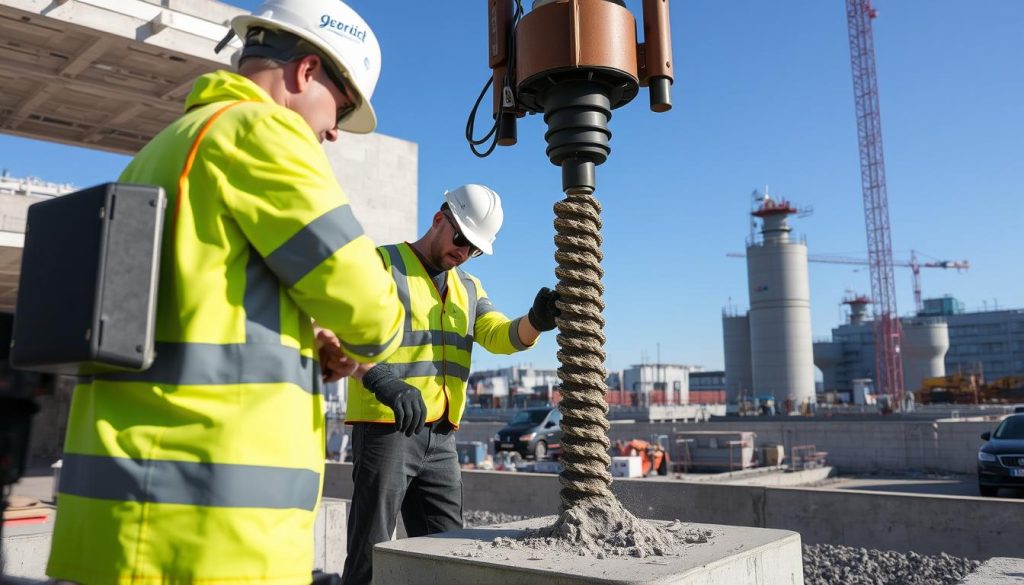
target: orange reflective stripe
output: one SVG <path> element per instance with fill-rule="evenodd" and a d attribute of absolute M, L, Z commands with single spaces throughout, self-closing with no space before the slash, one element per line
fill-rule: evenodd
<path fill-rule="evenodd" d="M 189 150 L 183 170 L 178 180 L 178 190 L 176 197 L 175 210 L 172 221 L 172 238 L 176 239 L 176 228 L 181 206 L 182 195 L 185 191 L 185 186 L 187 182 L 188 176 L 194 163 L 200 143 L 209 129 L 213 122 L 229 109 L 242 103 L 252 102 L 254 100 L 242 100 L 230 103 L 217 111 L 206 121 L 200 130 Z"/>

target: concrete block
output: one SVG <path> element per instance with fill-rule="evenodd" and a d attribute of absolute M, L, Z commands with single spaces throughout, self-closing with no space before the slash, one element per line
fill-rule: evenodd
<path fill-rule="evenodd" d="M 51 546 L 53 525 L 52 516 L 49 521 L 39 524 L 16 525 L 4 526 L 2 541 L 3 575 L 7 576 L 42 580 L 46 578 L 45 571 Z"/>
<path fill-rule="evenodd" d="M 350 502 L 346 500 L 324 497 L 321 502 L 314 526 L 314 570 L 319 570 L 324 572 L 341 574 L 347 552 L 347 513 Z"/>
<path fill-rule="evenodd" d="M 597 559 L 589 556 L 524 549 L 492 549 L 491 542 L 498 537 L 518 537 L 528 530 L 551 524 L 555 516 L 541 518 L 483 528 L 467 529 L 425 537 L 382 543 L 374 548 L 374 584 L 379 585 L 474 585 L 482 583 L 515 583 L 519 585 L 545 585 L 556 583 L 563 585 L 588 584 L 733 585 L 739 583 L 756 583 L 760 585 L 803 585 L 801 540 L 799 534 L 787 531 L 700 524 L 693 527 L 711 529 L 717 534 L 709 544 L 692 545 L 682 557 L 616 558 Z"/>
<path fill-rule="evenodd" d="M 1020 558 L 1000 557 L 994 557 L 982 564 L 977 570 L 962 581 L 960 585 L 1024 585 L 1024 559 Z"/>

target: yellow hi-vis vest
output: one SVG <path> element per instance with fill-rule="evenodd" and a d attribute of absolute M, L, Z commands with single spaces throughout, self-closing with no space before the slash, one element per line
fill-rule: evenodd
<path fill-rule="evenodd" d="M 155 137 L 129 164 L 120 181 L 163 185 L 169 198 L 160 269 L 155 362 L 147 371 L 96 376 L 75 388 L 68 428 L 48 575 L 82 584 L 309 584 L 313 565 L 313 529 L 325 455 L 324 413 L 311 317 L 346 341 L 347 352 L 363 362 L 385 358 L 400 344 L 404 313 L 393 282 L 351 210 L 309 125 L 297 114 L 278 105 L 253 82 L 232 73 L 218 72 L 199 77 L 187 101 L 187 113 Z"/>
<path fill-rule="evenodd" d="M 427 408 L 427 421 L 438 421 L 447 412 L 448 420 L 457 428 L 466 405 L 466 387 L 470 372 L 471 354 L 474 340 L 492 353 L 509 354 L 529 348 L 518 335 L 519 318 L 512 320 L 496 310 L 477 278 L 457 268 L 447 271 L 447 293 L 442 298 L 419 258 L 408 243 L 377 248 L 397 285 L 399 297 L 406 310 L 402 346 L 386 360 L 401 378 L 421 391 Z M 394 422 L 394 413 L 359 382 L 353 379 L 349 383 L 346 410 L 346 422 Z"/>

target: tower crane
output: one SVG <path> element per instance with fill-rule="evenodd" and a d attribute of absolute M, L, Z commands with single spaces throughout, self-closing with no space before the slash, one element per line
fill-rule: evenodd
<path fill-rule="evenodd" d="M 876 387 L 879 393 L 893 396 L 897 405 L 903 405 L 903 374 L 900 353 L 901 329 L 896 305 L 891 237 L 880 115 L 872 22 L 877 13 L 869 0 L 846 0 L 850 55 L 854 94 L 864 208 L 868 247 L 868 263 L 871 275 L 874 316 L 873 327 L 876 370 Z"/>
<path fill-rule="evenodd" d="M 912 273 L 915 306 L 917 313 L 923 309 L 920 269 L 925 268 L 954 269 L 960 272 L 970 269 L 970 263 L 966 260 L 942 260 L 919 262 L 916 251 L 911 250 L 909 260 L 892 260 L 892 266 L 910 268 Z M 855 265 L 865 266 L 870 265 L 870 259 L 830 255 L 808 255 L 807 262 Z M 728 257 L 744 258 L 746 254 L 740 253 L 727 253 Z"/>

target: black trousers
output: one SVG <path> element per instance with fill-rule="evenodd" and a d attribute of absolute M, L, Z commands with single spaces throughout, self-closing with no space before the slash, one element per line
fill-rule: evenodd
<path fill-rule="evenodd" d="M 356 423 L 352 425 L 354 491 L 348 516 L 347 553 L 342 581 L 344 585 L 366 585 L 372 582 L 372 550 L 374 545 L 390 540 L 400 510 L 409 537 L 423 536 L 462 528 L 462 483 L 454 434 L 447 423 L 438 423 L 409 438 L 396 431 L 393 424 Z"/>

